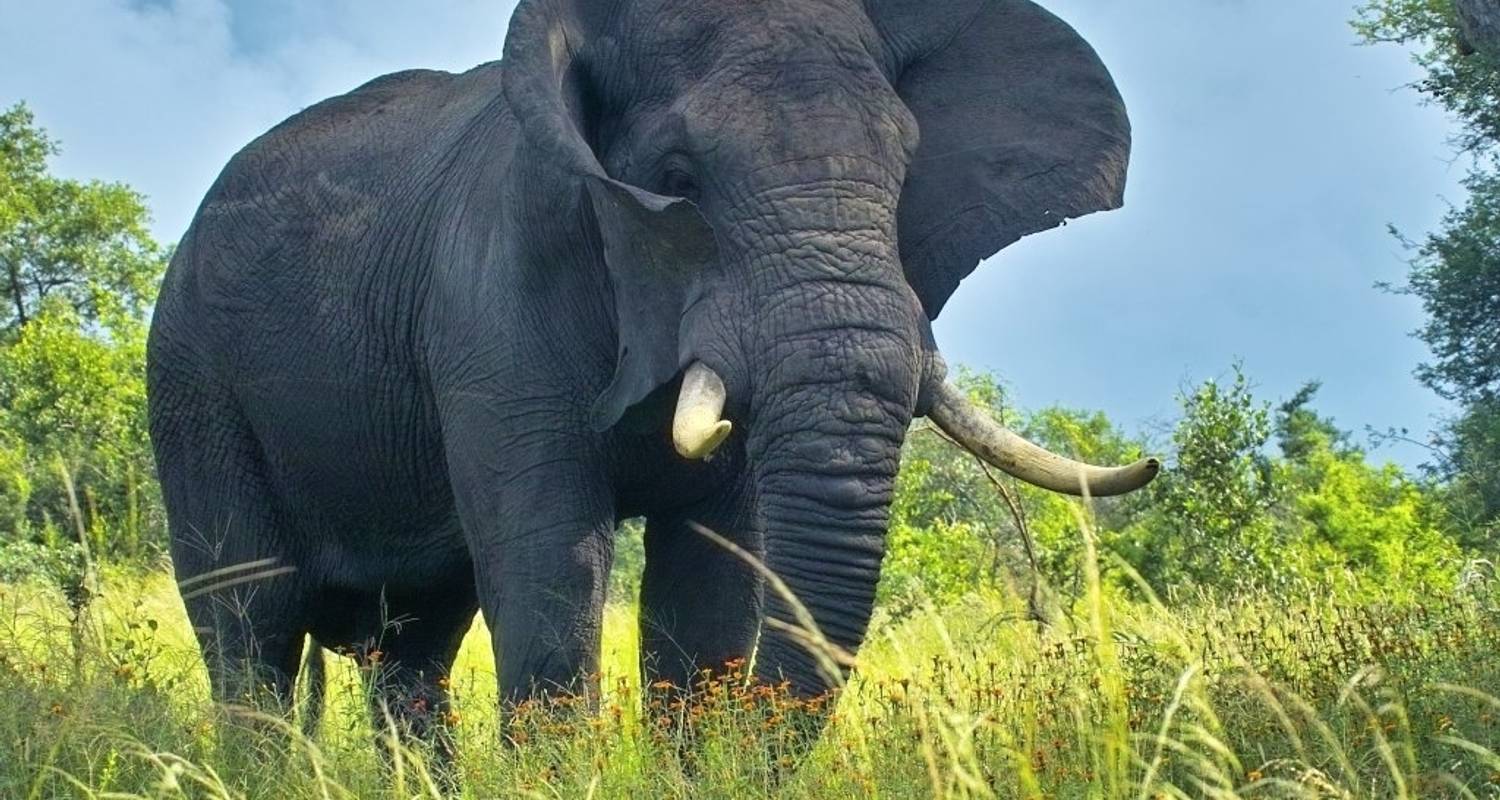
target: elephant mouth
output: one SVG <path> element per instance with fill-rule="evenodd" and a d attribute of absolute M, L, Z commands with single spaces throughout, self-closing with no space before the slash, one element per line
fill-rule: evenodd
<path fill-rule="evenodd" d="M 1093 497 L 1109 497 L 1133 492 L 1149 484 L 1160 473 L 1161 463 L 1157 458 L 1145 458 L 1131 464 L 1117 467 L 1093 466 L 1052 452 L 1015 433 L 974 405 L 958 388 L 940 378 L 931 378 L 923 390 L 933 399 L 926 416 L 961 445 L 987 463 L 1016 478 L 1039 487 L 1064 494 Z M 734 425 L 722 417 L 727 397 L 724 381 L 703 362 L 694 362 L 685 372 L 672 426 L 674 445 L 680 455 L 691 460 L 707 460 L 730 434 Z"/>

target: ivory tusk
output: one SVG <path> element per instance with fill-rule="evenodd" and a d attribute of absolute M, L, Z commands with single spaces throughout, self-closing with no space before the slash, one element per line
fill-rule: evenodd
<path fill-rule="evenodd" d="M 722 380 L 712 369 L 700 362 L 694 362 L 685 372 L 673 423 L 673 440 L 676 450 L 684 457 L 691 460 L 706 460 L 732 432 L 732 423 L 721 418 L 726 400 L 726 390 Z"/>
<path fill-rule="evenodd" d="M 1019 479 L 1045 489 L 1072 495 L 1099 497 L 1114 496 L 1138 490 L 1152 481 L 1160 471 L 1160 460 L 1147 458 L 1126 466 L 1109 468 L 1089 465 L 1053 453 L 1017 435 L 974 406 L 960 390 L 942 380 L 934 388 L 932 405 L 927 415 L 940 428 L 965 447 L 993 466 Z"/>

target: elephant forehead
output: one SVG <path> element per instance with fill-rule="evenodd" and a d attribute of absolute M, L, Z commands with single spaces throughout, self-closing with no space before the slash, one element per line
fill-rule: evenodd
<path fill-rule="evenodd" d="M 635 143 L 630 149 L 680 149 L 704 156 L 715 169 L 750 169 L 814 156 L 863 155 L 887 167 L 904 162 L 916 146 L 916 124 L 881 70 L 876 30 L 857 0 L 645 0 L 617 18 L 609 44 L 601 49 L 597 67 L 610 106 L 620 112 L 614 127 Z"/>
<path fill-rule="evenodd" d="M 741 61 L 760 53 L 782 59 L 818 52 L 829 58 L 869 56 L 880 51 L 878 35 L 859 0 L 639 0 L 617 18 L 620 44 L 637 55 L 682 66 L 697 65 L 696 76 L 700 77 L 726 61 Z"/>
<path fill-rule="evenodd" d="M 916 147 L 916 124 L 893 91 L 873 70 L 862 74 L 826 64 L 791 63 L 779 64 L 752 63 L 721 71 L 675 97 L 670 112 L 680 120 L 677 126 L 690 150 L 704 155 L 720 166 L 737 165 L 755 186 L 771 187 L 840 178 L 875 183 L 886 192 L 899 188 L 905 165 Z"/>
<path fill-rule="evenodd" d="M 861 4 L 852 0 L 643 0 L 648 5 L 639 12 L 624 15 L 611 41 L 619 60 L 611 67 L 634 73 L 628 82 L 644 100 L 686 96 L 695 91 L 708 92 L 721 101 L 773 96 L 781 103 L 827 94 L 831 85 L 852 83 L 856 77 L 873 89 L 886 82 L 879 64 L 880 40 Z"/>

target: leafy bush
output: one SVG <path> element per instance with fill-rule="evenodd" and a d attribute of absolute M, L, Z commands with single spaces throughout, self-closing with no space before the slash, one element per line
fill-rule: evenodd
<path fill-rule="evenodd" d="M 1286 559 L 1287 531 L 1272 515 L 1281 494 L 1271 462 L 1263 452 L 1272 434 L 1269 405 L 1254 398 L 1245 375 L 1237 366 L 1227 386 L 1210 379 L 1179 398 L 1184 414 L 1171 435 L 1174 451 L 1162 475 L 1148 489 L 1150 511 L 1117 536 L 1104 536 L 1152 585 L 1199 584 L 1223 587 L 1284 584 L 1290 575 Z"/>
<path fill-rule="evenodd" d="M 5 299 L 0 310 L 0 542 L 34 541 L 51 546 L 84 536 L 97 554 L 137 558 L 161 543 L 162 516 L 146 432 L 144 377 L 145 318 L 168 256 L 146 233 L 149 220 L 143 197 L 124 185 L 62 179 L 48 173 L 48 159 L 59 151 L 23 104 L 0 113 L 0 261 L 7 279 L 0 286 Z"/>
<path fill-rule="evenodd" d="M 140 322 L 119 319 L 111 329 L 88 330 L 68 304 L 48 302 L 7 347 L 0 349 L 0 461 L 0 506 L 13 538 L 48 542 L 55 539 L 57 525 L 69 530 L 69 539 L 81 525 L 96 552 L 123 557 L 140 556 L 161 542 L 162 516 L 146 429 L 144 379 L 144 336 Z"/>
<path fill-rule="evenodd" d="M 917 422 L 908 438 L 891 512 L 891 523 L 879 597 L 892 610 L 908 609 L 923 602 L 952 603 L 978 588 L 1031 585 L 1033 564 L 1052 583 L 1078 590 L 1082 577 L 1078 505 L 1074 500 L 1021 483 L 985 465 L 924 421 Z M 1126 463 L 1142 457 L 1145 445 L 1119 431 L 1104 414 L 1053 407 L 1026 414 L 1008 406 L 1004 389 L 993 376 L 964 372 L 957 381 L 975 403 L 990 410 L 999 420 L 1053 450 L 1085 461 Z M 1099 527 L 1121 527 L 1138 515 L 1143 504 L 1138 496 L 1095 500 L 1091 508 Z"/>
<path fill-rule="evenodd" d="M 1360 589 L 1361 593 L 1395 599 L 1412 596 L 1419 587 L 1451 588 L 1463 561 L 1461 550 L 1445 528 L 1448 519 L 1438 494 L 1409 479 L 1396 465 L 1372 466 L 1358 454 L 1340 454 L 1325 445 L 1309 452 L 1303 460 L 1280 466 L 1281 481 L 1293 487 L 1288 510 L 1295 571 L 1306 580 Z"/>
<path fill-rule="evenodd" d="M 913 427 L 898 481 L 880 596 L 888 610 L 899 614 L 925 602 L 954 603 L 975 590 L 1029 584 L 1032 564 L 1067 603 L 1081 595 L 1083 552 L 1080 520 L 1090 519 L 1102 548 L 1113 553 L 1160 594 L 1207 588 L 1228 594 L 1263 589 L 1290 592 L 1310 587 L 1369 598 L 1403 599 L 1428 589 L 1451 589 L 1465 560 L 1444 487 L 1412 478 L 1393 464 L 1373 465 L 1349 436 L 1309 407 L 1319 387 L 1312 382 L 1277 409 L 1256 397 L 1244 372 L 1236 366 L 1227 380 L 1209 380 L 1181 395 L 1182 416 L 1171 431 L 1165 471 L 1146 491 L 1120 498 L 1094 500 L 1086 509 L 1078 501 L 1024 485 L 990 470 L 922 422 Z M 960 382 L 999 419 L 1053 450 L 1093 463 L 1126 463 L 1142 456 L 1144 444 L 1120 433 L 1104 415 L 1054 408 L 1024 414 L 1005 406 L 1003 389 L 989 376 L 965 375 Z M 1105 561 L 1106 581 L 1117 590 L 1133 590 L 1135 577 Z"/>
<path fill-rule="evenodd" d="M 83 551 L 80 545 L 65 542 L 50 546 L 35 542 L 21 540 L 0 543 L 0 583 L 19 584 L 38 582 L 54 586 L 66 586 L 77 581 L 86 568 Z"/>

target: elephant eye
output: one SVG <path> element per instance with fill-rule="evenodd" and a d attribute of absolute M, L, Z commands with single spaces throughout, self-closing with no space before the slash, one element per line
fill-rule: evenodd
<path fill-rule="evenodd" d="M 669 167 L 663 172 L 661 184 L 661 193 L 667 196 L 684 198 L 693 201 L 699 200 L 701 192 L 697 181 L 689 172 L 677 167 Z"/>

